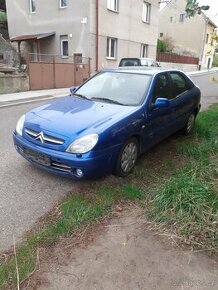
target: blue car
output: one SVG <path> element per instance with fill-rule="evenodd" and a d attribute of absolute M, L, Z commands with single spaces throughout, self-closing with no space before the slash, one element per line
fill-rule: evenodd
<path fill-rule="evenodd" d="M 136 68 L 127 69 L 123 68 L 101 71 L 79 87 L 72 87 L 69 95 L 52 102 L 36 108 L 28 112 L 19 119 L 13 137 L 16 150 L 25 158 L 32 163 L 53 173 L 77 179 L 95 177 L 111 173 L 124 177 L 131 173 L 140 154 L 147 150 L 168 136 L 181 129 L 187 134 L 192 132 L 196 117 L 200 109 L 200 91 L 186 74 L 177 70 L 168 70 L 162 71 L 158 69 L 152 70 Z"/>

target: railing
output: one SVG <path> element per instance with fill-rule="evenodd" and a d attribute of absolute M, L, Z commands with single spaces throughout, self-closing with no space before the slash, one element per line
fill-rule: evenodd
<path fill-rule="evenodd" d="M 35 53 L 29 53 L 28 56 L 28 62 L 35 63 L 68 63 L 73 64 L 71 63 L 82 64 L 89 64 L 89 58 L 76 55 L 74 56 L 62 57 L 58 55 L 41 54 Z"/>

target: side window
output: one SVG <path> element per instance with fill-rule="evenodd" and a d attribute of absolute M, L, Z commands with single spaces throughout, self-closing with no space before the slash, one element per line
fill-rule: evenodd
<path fill-rule="evenodd" d="M 159 97 L 164 98 L 168 98 L 168 99 L 172 98 L 170 97 L 171 95 L 169 78 L 168 78 L 167 74 L 161 74 L 156 76 L 155 83 L 153 91 L 151 100 L 150 105 L 154 104 L 156 99 Z"/>
<path fill-rule="evenodd" d="M 186 80 L 181 74 L 172 72 L 173 73 L 170 73 L 171 78 L 172 82 L 172 98 L 174 98 L 186 91 L 189 90 L 189 86 Z"/>

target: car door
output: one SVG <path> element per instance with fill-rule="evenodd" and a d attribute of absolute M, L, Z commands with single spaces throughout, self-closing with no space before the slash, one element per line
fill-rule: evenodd
<path fill-rule="evenodd" d="M 169 74 L 172 90 L 171 96 L 170 105 L 172 112 L 172 123 L 173 131 L 176 131 L 182 128 L 185 124 L 190 114 L 192 113 L 194 104 L 194 99 L 192 96 L 191 88 L 185 75 L 180 72 L 174 71 L 173 72 L 169 72 Z"/>
<path fill-rule="evenodd" d="M 170 128 L 171 122 L 171 106 L 167 107 L 157 108 L 154 107 L 155 101 L 158 98 L 165 98 L 169 99 L 171 94 L 171 90 L 170 81 L 169 77 L 167 73 L 161 73 L 157 75 L 154 79 L 151 92 L 145 108 L 146 114 L 146 124 L 144 128 L 143 137 L 145 144 L 146 149 L 157 143 L 162 140 L 166 137 L 170 135 L 172 131 L 172 128 Z"/>

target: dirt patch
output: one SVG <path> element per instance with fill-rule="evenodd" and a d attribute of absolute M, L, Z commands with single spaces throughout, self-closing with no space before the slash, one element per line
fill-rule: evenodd
<path fill-rule="evenodd" d="M 39 265 L 39 269 L 27 284 L 23 285 L 23 289 L 53 290 L 58 289 L 72 290 L 73 289 L 82 290 L 93 289 L 126 289 L 146 289 L 150 290 L 155 289 L 162 290 L 179 289 L 184 289 L 213 290 L 217 289 L 218 279 L 218 263 L 214 260 L 201 253 L 180 250 L 175 248 L 167 237 L 148 230 L 148 224 L 145 219 L 143 210 L 133 204 L 122 212 L 122 207 L 117 209 L 116 217 L 99 225 L 98 230 L 93 227 L 80 232 L 81 236 L 80 239 L 62 240 L 52 251 L 41 253 L 43 259 Z"/>

